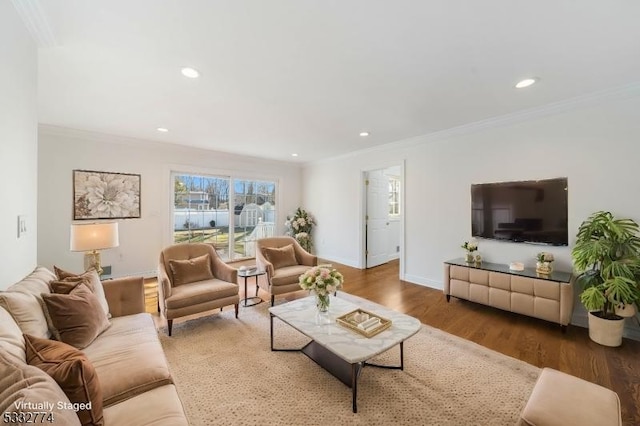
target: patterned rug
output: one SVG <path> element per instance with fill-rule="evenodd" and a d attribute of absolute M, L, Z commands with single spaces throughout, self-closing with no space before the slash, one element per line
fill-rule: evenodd
<path fill-rule="evenodd" d="M 405 371 L 364 367 L 358 383 L 358 413 L 351 412 L 351 389 L 299 352 L 270 352 L 268 302 L 253 307 L 241 308 L 239 318 L 234 318 L 233 309 L 226 308 L 222 313 L 174 324 L 172 337 L 167 337 L 161 329 L 160 336 L 179 393 L 191 425 L 514 425 L 532 390 L 540 369 L 426 325 L 415 335 L 405 342 Z M 299 348 L 308 342 L 308 338 L 276 319 L 274 323 L 277 347 Z M 399 357 L 399 348 L 394 348 L 374 360 L 379 363 L 397 364 Z"/>

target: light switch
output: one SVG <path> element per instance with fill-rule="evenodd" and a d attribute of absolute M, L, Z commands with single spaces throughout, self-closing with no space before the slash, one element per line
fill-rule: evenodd
<path fill-rule="evenodd" d="M 24 215 L 19 215 L 18 218 L 18 233 L 17 231 L 18 238 L 22 237 L 27 231 L 26 216 Z"/>

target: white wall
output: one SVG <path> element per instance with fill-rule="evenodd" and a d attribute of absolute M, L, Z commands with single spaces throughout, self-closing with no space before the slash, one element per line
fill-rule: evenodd
<path fill-rule="evenodd" d="M 0 289 L 4 289 L 31 272 L 36 265 L 37 243 L 37 49 L 23 23 L 10 2 L 4 0 L 0 5 L 0 196 L 2 203 L 0 210 L 0 257 L 2 264 L 0 271 Z M 27 233 L 20 238 L 17 237 L 17 227 L 18 215 L 27 215 Z"/>
<path fill-rule="evenodd" d="M 488 127 L 437 139 L 425 137 L 306 166 L 304 170 L 304 206 L 317 215 L 316 248 L 319 256 L 360 267 L 362 233 L 360 227 L 362 207 L 360 171 L 381 164 L 391 164 L 405 161 L 404 202 L 405 229 L 404 268 L 400 275 L 411 282 L 442 288 L 442 264 L 445 260 L 463 256 L 461 244 L 470 238 L 470 187 L 471 183 L 549 178 L 568 176 L 569 194 L 569 247 L 544 247 L 556 255 L 555 269 L 571 270 L 570 248 L 573 244 L 578 226 L 592 212 L 603 209 L 622 217 L 630 217 L 640 222 L 640 179 L 638 173 L 640 154 L 640 92 L 636 90 L 624 96 L 581 105 L 552 115 L 539 114 L 536 118 Z M 534 267 L 536 254 L 542 246 L 484 240 L 480 240 L 479 252 L 486 261 L 505 263 L 521 261 Z M 338 205 L 342 214 L 334 214 Z"/>
<path fill-rule="evenodd" d="M 170 179 L 170 170 L 199 173 L 232 174 L 250 178 L 259 178 L 279 181 L 277 233 L 284 234 L 284 218 L 301 204 L 301 168 L 297 165 L 178 146 L 140 141 L 93 133 L 41 126 L 39 138 L 40 169 L 38 195 L 39 208 L 38 263 L 50 267 L 54 264 L 72 270 L 83 270 L 83 255 L 69 251 L 69 228 L 72 221 L 72 170 L 80 169 L 141 174 L 141 197 L 142 219 L 121 220 L 119 225 L 120 247 L 102 252 L 102 265 L 112 265 L 112 276 L 120 276 L 136 274 L 152 275 L 156 269 L 159 253 L 163 247 L 172 243 L 173 220 L 170 215 L 172 185 Z"/>

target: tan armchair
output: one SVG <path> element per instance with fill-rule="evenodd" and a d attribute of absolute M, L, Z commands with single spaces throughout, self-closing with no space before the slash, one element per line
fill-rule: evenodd
<path fill-rule="evenodd" d="M 317 257 L 305 251 L 295 239 L 291 237 L 272 237 L 257 240 L 256 245 L 256 263 L 259 269 L 267 272 L 267 283 L 260 282 L 260 285 L 263 289 L 271 294 L 271 305 L 274 306 L 275 295 L 301 290 L 298 279 L 300 275 L 312 267 L 317 265 Z"/>
<path fill-rule="evenodd" d="M 237 270 L 222 261 L 211 244 L 199 243 L 186 243 L 173 245 L 163 249 L 160 255 L 158 271 L 159 306 L 168 323 L 168 335 L 171 336 L 173 319 L 218 308 L 233 304 L 235 308 L 235 317 L 238 318 L 239 298 L 239 287 L 237 283 Z"/>

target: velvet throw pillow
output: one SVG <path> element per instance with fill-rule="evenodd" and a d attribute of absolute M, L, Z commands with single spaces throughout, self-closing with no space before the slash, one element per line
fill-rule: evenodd
<path fill-rule="evenodd" d="M 38 338 L 24 334 L 26 349 L 26 360 L 28 364 L 37 367 L 45 372 L 56 381 L 71 403 L 67 410 L 75 410 L 82 425 L 103 425 L 103 396 L 97 373 L 93 366 L 83 353 L 71 346 L 61 342 Z"/>
<path fill-rule="evenodd" d="M 61 294 L 68 294 L 80 284 L 83 283 L 90 288 L 89 281 L 87 277 L 69 277 L 59 280 L 50 281 L 49 286 L 52 293 Z"/>
<path fill-rule="evenodd" d="M 80 283 L 68 294 L 42 294 L 44 312 L 52 334 L 56 339 L 81 349 L 87 346 L 100 334 L 110 326 L 109 320 L 102 309 L 97 298 L 84 283 Z"/>
<path fill-rule="evenodd" d="M 84 279 L 89 289 L 96 295 L 105 314 L 110 318 L 109 307 L 101 280 L 95 268 L 91 268 L 83 273 L 78 274 L 63 270 L 54 265 L 54 271 L 58 279 L 64 281 L 71 280 Z M 65 293 L 65 291 L 55 291 L 52 286 L 52 291 L 61 293 Z"/>
<path fill-rule="evenodd" d="M 173 278 L 173 285 L 176 286 L 189 283 L 206 280 L 214 278 L 211 268 L 209 253 L 201 256 L 185 260 L 168 260 Z"/>
<path fill-rule="evenodd" d="M 293 266 L 298 265 L 293 244 L 291 244 L 278 248 L 274 248 L 266 247 L 262 248 L 263 253 L 266 259 L 273 265 L 274 269 L 277 269 L 289 266 Z"/>

